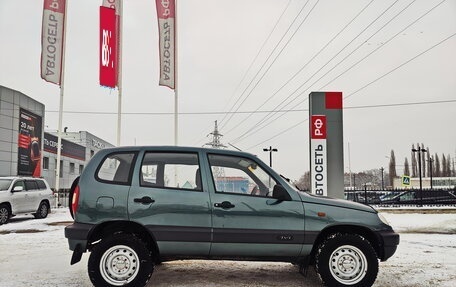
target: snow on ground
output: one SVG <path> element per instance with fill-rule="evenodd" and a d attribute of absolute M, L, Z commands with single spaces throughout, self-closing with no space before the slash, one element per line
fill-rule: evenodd
<path fill-rule="evenodd" d="M 87 275 L 87 253 L 77 265 L 69 266 L 71 255 L 63 231 L 64 226 L 69 224 L 72 220 L 66 209 L 55 209 L 46 219 L 36 220 L 31 216 L 14 217 L 10 223 L 0 226 L 0 250 L 2 257 L 2 265 L 0 279 L 0 287 L 9 287 L 26 286 L 35 287 L 48 286 L 53 287 L 62 286 L 79 287 L 92 286 Z M 411 210 L 406 213 L 383 211 L 382 213 L 390 222 L 397 232 L 401 233 L 401 242 L 395 255 L 387 261 L 380 263 L 380 270 L 375 286 L 380 287 L 392 286 L 409 287 L 441 286 L 445 287 L 456 286 L 456 214 L 444 210 L 438 213 L 425 214 Z M 212 261 L 191 260 L 164 263 L 156 267 L 149 286 L 213 287 L 240 286 L 321 286 L 318 276 L 311 267 L 307 277 L 300 276 L 297 267 L 287 263 L 251 262 Z"/>

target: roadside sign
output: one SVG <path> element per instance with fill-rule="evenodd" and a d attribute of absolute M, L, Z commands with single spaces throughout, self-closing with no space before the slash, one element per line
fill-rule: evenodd
<path fill-rule="evenodd" d="M 402 185 L 405 186 L 410 186 L 410 176 L 403 175 L 402 178 Z"/>

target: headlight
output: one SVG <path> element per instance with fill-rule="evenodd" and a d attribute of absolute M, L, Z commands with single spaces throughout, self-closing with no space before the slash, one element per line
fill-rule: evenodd
<path fill-rule="evenodd" d="M 389 222 L 387 220 L 384 216 L 379 213 L 377 213 L 378 216 L 381 221 L 385 224 L 389 226 L 390 226 Z"/>

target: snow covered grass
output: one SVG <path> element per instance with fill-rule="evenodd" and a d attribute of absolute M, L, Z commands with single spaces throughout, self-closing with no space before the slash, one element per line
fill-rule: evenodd
<path fill-rule="evenodd" d="M 70 266 L 71 253 L 68 248 L 67 241 L 64 235 L 63 228 L 72 221 L 67 209 L 54 209 L 47 219 L 34 220 L 32 216 L 14 217 L 10 223 L 0 226 L 0 250 L 2 257 L 2 266 L 0 278 L 0 287 L 28 286 L 32 287 L 51 286 L 70 286 L 79 287 L 92 286 L 87 275 L 87 264 L 88 254 L 84 255 L 80 263 Z M 380 263 L 380 270 L 375 286 L 380 287 L 394 286 L 409 287 L 441 286 L 445 287 L 456 286 L 456 214 L 445 210 L 438 212 L 409 210 L 408 213 L 386 210 L 381 213 L 388 219 L 395 230 L 401 234 L 401 242 L 395 255 L 387 261 Z M 149 286 L 213 287 L 256 286 L 321 286 L 318 276 L 311 267 L 306 278 L 300 275 L 297 267 L 287 263 L 253 262 L 212 261 L 189 260 L 164 263 L 156 267 Z"/>

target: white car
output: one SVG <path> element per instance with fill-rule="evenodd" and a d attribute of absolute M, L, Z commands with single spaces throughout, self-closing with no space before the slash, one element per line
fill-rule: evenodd
<path fill-rule="evenodd" d="M 46 218 L 50 210 L 50 205 L 53 194 L 48 184 L 44 179 L 40 178 L 14 177 L 0 177 L 0 225 L 7 223 L 10 218 L 18 214 L 33 214 L 37 218 Z"/>

